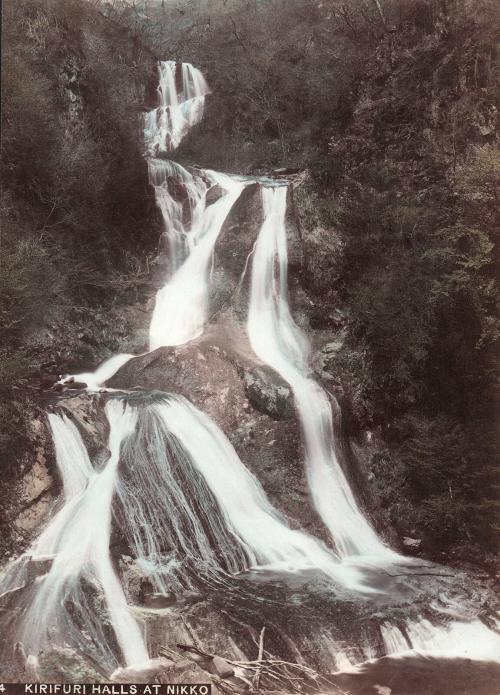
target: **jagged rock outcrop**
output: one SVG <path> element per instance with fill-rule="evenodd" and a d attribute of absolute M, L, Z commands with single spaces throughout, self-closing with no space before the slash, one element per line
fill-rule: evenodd
<path fill-rule="evenodd" d="M 233 280 L 239 281 L 248 261 L 264 218 L 261 193 L 261 184 L 253 183 L 245 187 L 232 209 L 222 228 L 217 241 L 215 265 L 223 267 Z"/>

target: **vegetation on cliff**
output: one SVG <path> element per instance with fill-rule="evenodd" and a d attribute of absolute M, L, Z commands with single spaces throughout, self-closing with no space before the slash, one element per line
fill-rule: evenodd
<path fill-rule="evenodd" d="M 497 428 L 499 335 L 498 286 L 499 261 L 498 248 L 500 185 L 498 33 L 500 28 L 500 12 L 492 3 L 418 3 L 418 11 L 380 41 L 359 84 L 353 114 L 345 130 L 329 140 L 329 155 L 336 171 L 328 177 L 335 224 L 344 241 L 340 292 L 350 312 L 349 365 L 344 364 L 356 383 L 363 374 L 358 405 L 372 423 L 382 425 L 390 450 L 381 454 L 387 465 L 400 466 L 403 484 L 399 494 L 413 503 L 409 508 L 400 501 L 394 508 L 395 520 L 408 530 L 418 529 L 444 548 L 454 543 L 473 540 L 490 549 L 497 548 L 499 521 L 498 432 Z"/>
<path fill-rule="evenodd" d="M 133 106 L 144 101 L 144 86 L 153 71 L 154 59 L 133 34 L 104 18 L 91 4 L 77 0 L 10 0 L 3 7 L 2 210 L 3 222 L 0 309 L 2 333 L 1 383 L 6 384 L 24 373 L 25 363 L 32 356 L 22 349 L 33 330 L 47 325 L 50 313 L 102 301 L 105 288 L 112 283 L 114 270 L 130 268 L 138 251 L 151 244 L 146 222 L 151 208 L 145 163 L 142 157 L 138 112 Z"/>

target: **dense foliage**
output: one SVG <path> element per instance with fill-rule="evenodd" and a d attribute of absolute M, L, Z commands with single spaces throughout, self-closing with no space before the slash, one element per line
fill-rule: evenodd
<path fill-rule="evenodd" d="M 2 119 L 2 247 L 2 263 L 0 271 L 0 315 L 2 327 L 2 350 L 0 362 L 0 381 L 4 385 L 24 374 L 28 355 L 24 344 L 35 328 L 47 325 L 51 312 L 60 313 L 74 305 L 102 302 L 106 283 L 112 279 L 113 269 L 122 268 L 149 242 L 142 230 L 150 209 L 145 163 L 142 157 L 138 113 L 133 106 L 140 103 L 154 60 L 130 32 L 114 25 L 89 4 L 75 0 L 9 0 L 3 6 Z"/>
<path fill-rule="evenodd" d="M 341 290 L 351 315 L 349 343 L 363 363 L 362 399 L 373 423 L 390 423 L 385 435 L 402 467 L 408 494 L 415 504 L 413 515 L 401 508 L 399 521 L 424 530 L 441 545 L 472 538 L 490 549 L 497 546 L 499 525 L 498 414 L 499 276 L 498 234 L 500 229 L 500 154 L 497 113 L 500 104 L 497 36 L 500 28 L 500 11 L 491 3 L 420 3 L 420 9 L 397 31 L 382 39 L 367 66 L 352 118 L 344 132 L 330 139 L 329 154 L 336 167 L 330 186 L 338 227 L 345 241 Z"/>
<path fill-rule="evenodd" d="M 42 436 L 33 424 L 40 412 L 36 397 L 37 385 L 48 379 L 49 386 L 65 368 L 94 364 L 116 345 L 106 346 L 106 322 L 99 316 L 108 316 L 119 291 L 128 291 L 131 275 L 138 276 L 145 261 L 145 253 L 157 236 L 150 219 L 153 208 L 141 146 L 139 113 L 136 107 L 141 104 L 150 74 L 154 77 L 154 58 L 131 32 L 103 17 L 98 8 L 81 0 L 6 0 L 3 4 L 2 45 L 2 165 L 0 291 L 0 456 L 2 467 L 0 486 L 5 512 L 0 533 L 4 549 L 15 530 L 9 519 L 9 502 L 14 499 L 15 481 L 35 462 Z"/>

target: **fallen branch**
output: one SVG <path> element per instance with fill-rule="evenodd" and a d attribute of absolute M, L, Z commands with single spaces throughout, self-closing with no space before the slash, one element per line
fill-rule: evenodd
<path fill-rule="evenodd" d="M 181 619 L 196 648 L 201 652 L 202 650 L 202 646 L 192 628 L 191 627 L 187 622 L 184 616 L 182 615 L 181 614 Z"/>
<path fill-rule="evenodd" d="M 266 627 L 263 626 L 260 633 L 259 639 L 258 662 L 262 662 L 263 655 L 263 651 L 264 637 Z M 253 680 L 253 684 L 256 690 L 260 689 L 259 688 L 260 679 L 261 671 L 260 665 L 254 676 Z"/>
<path fill-rule="evenodd" d="M 309 667 L 280 659 L 270 658 L 263 658 L 264 650 L 263 640 L 264 636 L 264 629 L 260 632 L 259 649 L 259 658 L 247 661 L 235 660 L 223 657 L 227 663 L 237 668 L 252 672 L 248 675 L 252 678 L 253 691 L 263 692 L 266 688 L 262 686 L 265 680 L 272 681 L 268 685 L 268 689 L 275 690 L 277 684 L 284 686 L 292 693 L 302 693 L 304 689 L 304 683 L 319 692 L 323 690 L 320 686 L 320 682 L 334 684 Z M 177 647 L 182 651 L 195 653 L 208 659 L 213 659 L 215 655 L 205 651 L 197 646 L 178 643 Z M 224 681 L 225 687 L 224 692 L 239 692 L 228 683 Z"/>

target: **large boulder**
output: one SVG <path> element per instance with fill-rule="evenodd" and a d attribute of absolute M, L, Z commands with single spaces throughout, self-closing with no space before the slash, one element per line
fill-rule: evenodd
<path fill-rule="evenodd" d="M 275 370 L 267 366 L 260 366 L 247 371 L 244 376 L 245 388 L 246 393 L 251 403 L 260 411 L 269 415 L 274 418 L 290 418 L 294 415 L 293 394 L 290 387 Z"/>
<path fill-rule="evenodd" d="M 216 265 L 220 265 L 238 281 L 247 263 L 247 259 L 253 248 L 264 219 L 261 191 L 261 184 L 253 183 L 244 188 L 240 196 L 232 208 L 221 230 L 216 247 Z"/>
<path fill-rule="evenodd" d="M 206 197 L 205 198 L 207 206 L 211 205 L 222 197 L 225 193 L 223 188 L 218 184 L 213 184 L 206 193 Z"/>
<path fill-rule="evenodd" d="M 262 197 L 262 184 L 255 182 L 246 186 L 227 217 L 220 232 L 215 249 L 214 274 L 212 280 L 210 294 L 210 305 L 212 314 L 231 304 L 241 322 L 247 319 L 249 294 L 253 250 L 264 220 L 264 213 Z M 298 275 L 303 263 L 302 244 L 299 218 L 294 199 L 293 190 L 290 185 L 287 194 L 287 210 L 285 220 L 288 252 L 289 272 L 292 278 Z"/>
<path fill-rule="evenodd" d="M 107 384 L 111 387 L 125 389 L 139 388 L 146 389 L 156 389 L 177 394 L 185 397 L 216 421 L 219 426 L 227 432 L 237 427 L 241 413 L 244 413 L 244 405 L 247 400 L 237 368 L 216 345 L 190 343 L 182 346 L 160 348 L 150 353 L 131 360 L 121 368 Z"/>
<path fill-rule="evenodd" d="M 215 421 L 228 437 L 243 462 L 258 478 L 274 505 L 287 515 L 293 525 L 308 527 L 326 540 L 326 532 L 308 502 L 307 483 L 305 477 L 300 426 L 294 414 L 292 398 L 288 387 L 277 374 L 253 359 L 241 333 L 233 323 L 221 333 L 207 331 L 204 337 L 183 346 L 161 348 L 149 354 L 131 360 L 121 368 L 109 382 L 108 386 L 119 389 L 155 389 L 184 396 Z"/>

